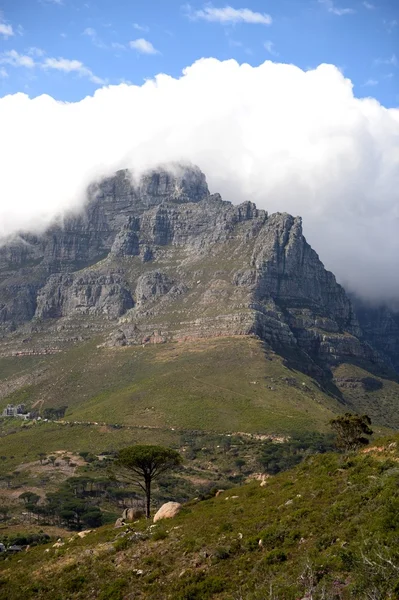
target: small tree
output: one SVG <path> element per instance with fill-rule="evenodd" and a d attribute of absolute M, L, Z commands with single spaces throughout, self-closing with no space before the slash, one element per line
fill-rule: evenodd
<path fill-rule="evenodd" d="M 146 517 L 150 518 L 151 487 L 152 481 L 167 471 L 180 465 L 182 461 L 180 454 L 174 450 L 160 446 L 142 445 L 138 445 L 125 448 L 120 451 L 116 463 L 117 467 L 121 468 L 129 478 L 145 492 L 146 502 Z"/>
<path fill-rule="evenodd" d="M 369 440 L 366 436 L 370 436 L 374 433 L 369 426 L 371 423 L 371 419 L 366 415 L 354 415 L 350 413 L 344 413 L 346 414 L 331 420 L 330 424 L 336 435 L 336 444 L 337 448 L 346 451 L 356 450 L 357 449 L 368 444 Z"/>
<path fill-rule="evenodd" d="M 38 452 L 38 457 L 40 461 L 40 464 L 43 464 L 43 460 L 46 458 L 46 454 L 42 452 L 40 452 L 39 454 Z"/>
<path fill-rule="evenodd" d="M 54 468 L 57 458 L 57 457 L 53 455 L 49 456 L 48 455 L 48 459 L 51 463 Z"/>
<path fill-rule="evenodd" d="M 36 505 L 40 499 L 40 496 L 32 492 L 28 491 L 19 495 L 19 499 L 24 500 L 22 501 L 26 504 L 32 504 Z"/>

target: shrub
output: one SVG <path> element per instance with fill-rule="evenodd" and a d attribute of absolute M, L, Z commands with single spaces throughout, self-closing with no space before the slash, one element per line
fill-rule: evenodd
<path fill-rule="evenodd" d="M 164 530 L 157 530 L 153 533 L 152 538 L 154 541 L 163 540 L 167 538 L 168 537 L 168 533 Z"/>
<path fill-rule="evenodd" d="M 125 537 L 118 538 L 114 544 L 115 549 L 118 553 L 118 551 L 126 550 L 130 545 L 130 541 L 128 537 L 127 536 L 123 536 Z"/>
<path fill-rule="evenodd" d="M 217 560 L 224 560 L 230 557 L 230 552 L 228 548 L 222 547 L 218 547 L 220 548 L 217 548 L 214 555 Z"/>
<path fill-rule="evenodd" d="M 125 597 L 124 590 L 127 585 L 127 581 L 123 578 L 119 578 L 105 586 L 98 596 L 99 600 L 121 600 Z"/>
<path fill-rule="evenodd" d="M 283 551 L 276 549 L 271 551 L 266 555 L 264 560 L 266 564 L 276 564 L 284 562 L 287 560 L 287 556 Z"/>
<path fill-rule="evenodd" d="M 184 581 L 179 582 L 177 593 L 176 600 L 207 600 L 213 597 L 213 595 L 224 591 L 226 584 L 222 578 L 213 576 L 206 577 L 203 573 L 190 577 Z"/>
<path fill-rule="evenodd" d="M 233 531 L 233 527 L 231 523 L 229 522 L 225 522 L 220 525 L 219 530 L 221 533 L 226 532 L 231 532 Z"/>
<path fill-rule="evenodd" d="M 65 589 L 69 592 L 77 592 L 81 590 L 86 582 L 86 580 L 85 576 L 81 575 L 75 575 L 77 576 L 71 578 L 66 581 L 65 585 Z"/>

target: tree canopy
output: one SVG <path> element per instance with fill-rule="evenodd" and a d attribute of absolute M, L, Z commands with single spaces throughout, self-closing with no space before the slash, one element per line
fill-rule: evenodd
<path fill-rule="evenodd" d="M 336 444 L 337 448 L 346 451 L 356 450 L 362 446 L 367 445 L 370 440 L 365 436 L 370 436 L 374 433 L 370 427 L 371 423 L 371 419 L 366 415 L 359 415 L 348 413 L 345 414 L 330 421 L 330 425 L 336 434 Z"/>

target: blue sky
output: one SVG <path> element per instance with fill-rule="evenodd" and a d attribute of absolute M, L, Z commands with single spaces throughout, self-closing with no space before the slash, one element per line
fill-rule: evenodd
<path fill-rule="evenodd" d="M 306 70 L 324 62 L 336 64 L 355 85 L 354 92 L 357 97 L 372 96 L 388 107 L 399 106 L 399 0 L 251 0 L 205 3 L 194 0 L 187 4 L 179 0 L 0 0 L 0 96 L 21 91 L 32 97 L 45 93 L 59 100 L 75 101 L 91 94 L 103 84 L 117 84 L 123 81 L 139 84 L 161 72 L 178 77 L 183 69 L 201 57 L 230 58 L 256 66 L 267 59 L 294 64 Z"/>

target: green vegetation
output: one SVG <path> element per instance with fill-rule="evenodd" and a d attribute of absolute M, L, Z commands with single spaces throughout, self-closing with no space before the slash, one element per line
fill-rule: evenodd
<path fill-rule="evenodd" d="M 9 395 L 1 404 L 24 402 L 28 408 L 39 409 L 43 417 L 45 409 L 68 406 L 63 420 L 151 427 L 224 432 L 238 431 L 277 434 L 305 431 L 323 430 L 329 419 L 342 410 L 338 399 L 324 392 L 313 379 L 297 370 L 289 368 L 281 357 L 265 348 L 258 339 L 249 337 L 211 339 L 116 349 L 99 348 L 92 342 L 71 347 L 62 353 L 48 357 L 46 374 Z"/>
<path fill-rule="evenodd" d="M 301 462 L 308 456 L 312 454 L 323 453 L 333 450 L 335 445 L 334 440 L 334 436 L 330 434 L 309 433 L 307 434 L 298 434 L 287 440 L 280 443 L 276 443 L 272 441 L 267 441 L 263 444 L 261 456 L 259 461 L 266 473 L 271 474 L 276 474 L 282 471 L 288 470 Z"/>
<path fill-rule="evenodd" d="M 69 407 L 65 406 L 59 406 L 61 407 L 54 408 L 48 407 L 44 408 L 42 415 L 44 419 L 55 420 L 63 418 L 65 415 L 66 409 Z"/>
<path fill-rule="evenodd" d="M 315 600 L 342 600 L 375 598 L 386 600 L 398 598 L 399 589 L 399 468 L 399 438 L 389 438 L 360 452 L 347 454 L 327 453 L 309 456 L 297 467 L 269 478 L 263 487 L 257 482 L 231 489 L 203 501 L 191 500 L 178 516 L 150 527 L 144 519 L 119 530 L 105 525 L 83 538 L 65 536 L 60 547 L 48 546 L 48 553 L 42 545 L 2 562 L 1 595 L 11 600 L 22 597 L 54 600 L 134 597 L 152 600 L 187 600 L 192 598 L 226 600 L 234 598 L 289 600 L 311 597 Z"/>
<path fill-rule="evenodd" d="M 31 423 L 28 427 L 21 425 L 20 420 L 14 420 L 12 427 L 7 421 L 4 425 L 5 430 L 0 439 L 0 455 L 5 457 L 0 463 L 0 475 L 8 472 L 22 463 L 33 461 L 42 460 L 60 450 L 78 453 L 84 450 L 94 455 L 104 451 L 110 452 L 118 450 L 133 443 L 159 443 L 164 445 L 173 446 L 179 442 L 179 433 L 168 429 L 152 429 L 88 425 L 69 423 L 62 424 L 41 422 Z"/>
<path fill-rule="evenodd" d="M 346 452 L 360 448 L 369 444 L 369 437 L 365 436 L 370 436 L 374 433 L 369 426 L 371 425 L 371 419 L 366 415 L 354 415 L 350 413 L 345 413 L 345 415 L 339 416 L 329 422 L 336 435 L 336 444 L 338 448 Z"/>

